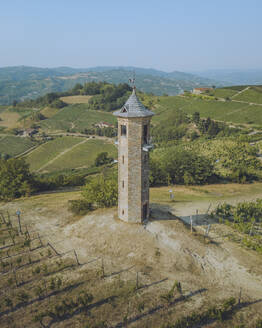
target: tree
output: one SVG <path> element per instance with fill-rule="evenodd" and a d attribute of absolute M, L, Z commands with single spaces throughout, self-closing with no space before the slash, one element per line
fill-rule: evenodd
<path fill-rule="evenodd" d="M 27 196 L 31 194 L 34 188 L 33 187 L 34 182 L 31 174 L 29 170 L 29 166 L 24 159 L 17 159 L 13 158 L 13 159 L 4 160 L 0 159 L 0 199 L 11 200 L 9 199 L 17 198 L 23 196 Z"/>
<path fill-rule="evenodd" d="M 102 152 L 98 154 L 95 160 L 95 166 L 100 166 L 106 164 L 107 164 L 113 161 L 113 158 L 109 157 L 108 158 L 108 153 L 106 152 Z"/>
<path fill-rule="evenodd" d="M 51 107 L 56 108 L 62 108 L 66 106 L 67 106 L 67 104 L 61 100 L 59 99 L 57 99 L 53 101 L 52 100 Z"/>
<path fill-rule="evenodd" d="M 200 119 L 200 113 L 198 112 L 194 112 L 192 118 L 193 122 L 197 124 L 199 123 Z"/>
<path fill-rule="evenodd" d="M 213 165 L 209 159 L 194 152 L 186 149 L 182 147 L 177 146 L 160 152 L 155 152 L 151 159 L 150 168 L 151 168 L 150 177 L 150 182 L 154 184 L 158 183 L 165 184 L 167 183 L 167 178 L 170 177 L 170 182 L 174 184 L 203 184 L 208 182 L 214 176 Z"/>

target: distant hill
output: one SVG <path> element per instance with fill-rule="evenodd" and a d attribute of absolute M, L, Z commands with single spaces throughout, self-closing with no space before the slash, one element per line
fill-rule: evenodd
<path fill-rule="evenodd" d="M 262 69 L 237 70 L 224 69 L 221 70 L 210 70 L 197 72 L 197 76 L 198 75 L 204 78 L 220 81 L 221 82 L 225 85 L 261 85 L 262 83 Z"/>
<path fill-rule="evenodd" d="M 0 104 L 11 104 L 13 100 L 21 100 L 39 97 L 49 92 L 64 91 L 72 87 L 77 83 L 84 83 L 90 81 L 105 81 L 116 84 L 126 82 L 132 77 L 135 69 L 137 88 L 144 92 L 160 95 L 164 94 L 175 95 L 179 94 L 184 90 L 190 90 L 196 87 L 202 86 L 221 85 L 215 81 L 195 75 L 176 71 L 169 73 L 153 69 L 138 68 L 130 67 L 104 67 L 82 68 L 59 67 L 57 68 L 42 68 L 22 66 L 10 67 L 0 68 Z"/>

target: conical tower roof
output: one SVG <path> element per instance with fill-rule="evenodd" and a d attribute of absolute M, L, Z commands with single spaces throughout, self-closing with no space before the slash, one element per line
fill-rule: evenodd
<path fill-rule="evenodd" d="M 135 117 L 147 117 L 155 115 L 152 111 L 147 109 L 140 101 L 137 96 L 134 88 L 133 87 L 133 91 L 131 95 L 124 105 L 121 109 L 114 112 L 113 115 L 120 117 L 128 118 Z"/>

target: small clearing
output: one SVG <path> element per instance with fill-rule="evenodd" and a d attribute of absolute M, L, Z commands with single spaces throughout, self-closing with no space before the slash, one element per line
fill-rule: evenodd
<path fill-rule="evenodd" d="M 60 97 L 60 99 L 64 102 L 68 104 L 86 104 L 90 101 L 88 100 L 93 96 L 85 95 L 75 95 L 77 96 L 72 96 Z"/>

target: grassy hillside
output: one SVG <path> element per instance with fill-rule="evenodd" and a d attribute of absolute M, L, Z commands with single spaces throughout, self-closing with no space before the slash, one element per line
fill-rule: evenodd
<path fill-rule="evenodd" d="M 0 126 L 4 129 L 22 128 L 25 125 L 27 128 L 26 124 L 25 119 L 28 119 L 32 113 L 35 113 L 33 109 L 26 108 L 10 107 L 5 107 L 7 106 L 0 108 Z"/>
<path fill-rule="evenodd" d="M 41 145 L 31 153 L 25 156 L 26 162 L 30 164 L 30 169 L 33 171 L 46 172 L 61 171 L 65 169 L 73 169 L 77 168 L 88 167 L 93 164 L 98 153 L 106 151 L 110 154 L 108 155 L 115 157 L 117 150 L 115 146 L 103 140 L 84 138 L 79 137 L 63 136 L 65 137 L 60 137 Z"/>
<path fill-rule="evenodd" d="M 253 86 L 246 89 L 242 92 L 234 97 L 234 100 L 236 100 L 248 102 L 253 103 L 262 104 L 262 86 Z"/>
<path fill-rule="evenodd" d="M 99 153 L 104 152 L 108 152 L 110 156 L 117 157 L 117 148 L 112 144 L 108 143 L 103 140 L 91 139 L 86 139 L 86 142 L 80 143 L 75 147 L 70 150 L 45 167 L 44 170 L 49 172 L 58 171 L 65 169 L 75 169 L 80 168 L 89 167 L 94 164 L 95 159 Z"/>
<path fill-rule="evenodd" d="M 221 101 L 206 99 L 202 99 L 198 97 L 184 96 L 186 97 L 178 96 L 172 96 L 170 97 L 159 97 L 159 102 L 157 106 L 155 112 L 158 114 L 153 118 L 153 122 L 159 120 L 163 117 L 164 112 L 174 109 L 181 109 L 187 113 L 192 114 L 196 111 L 200 113 L 201 117 L 209 117 L 213 119 L 228 122 L 239 123 L 243 124 L 246 123 L 251 124 L 262 125 L 262 105 L 251 105 L 247 103 L 241 103 L 233 101 Z"/>
<path fill-rule="evenodd" d="M 60 154 L 62 152 L 82 141 L 82 138 L 76 137 L 70 137 L 64 136 L 66 137 L 57 138 L 39 146 L 39 147 L 25 157 L 26 162 L 30 164 L 30 168 L 33 172 L 37 170 Z"/>
<path fill-rule="evenodd" d="M 215 97 L 221 98 L 225 98 L 234 96 L 238 91 L 236 90 L 234 90 L 230 88 L 217 88 L 219 89 L 215 89 L 212 93 Z"/>
<path fill-rule="evenodd" d="M 38 144 L 37 143 L 29 138 L 23 138 L 12 136 L 2 136 L 4 137 L 0 137 L 0 154 L 6 154 L 10 156 L 15 156 L 21 154 L 34 146 Z"/>
<path fill-rule="evenodd" d="M 114 124 L 116 122 L 116 118 L 110 113 L 106 112 L 87 110 L 87 105 L 83 104 L 75 104 L 63 108 L 49 119 L 42 121 L 40 125 L 45 130 L 52 131 L 66 131 L 70 129 L 74 129 L 75 131 L 80 132 L 86 128 L 90 128 L 94 124 L 103 121 Z"/>

